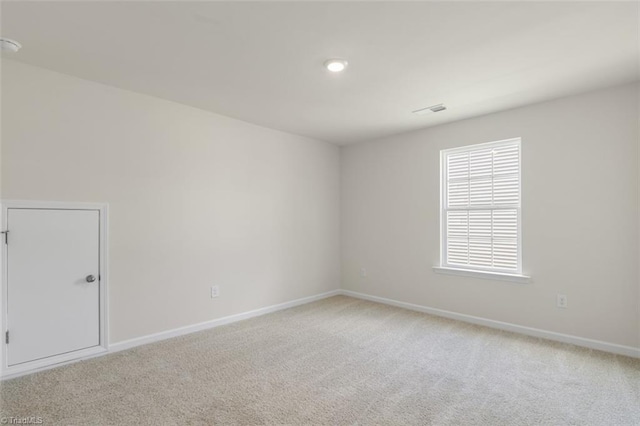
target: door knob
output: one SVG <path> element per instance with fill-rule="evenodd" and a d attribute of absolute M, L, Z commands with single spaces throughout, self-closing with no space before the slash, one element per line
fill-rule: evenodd
<path fill-rule="evenodd" d="M 90 275 L 86 276 L 86 281 L 90 283 L 94 282 L 96 279 L 97 278 L 93 275 Z"/>

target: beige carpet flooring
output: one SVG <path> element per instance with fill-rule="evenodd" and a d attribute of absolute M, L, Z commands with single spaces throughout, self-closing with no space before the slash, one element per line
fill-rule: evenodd
<path fill-rule="evenodd" d="M 3 382 L 0 389 L 1 417 L 40 416 L 45 424 L 84 425 L 150 424 L 157 425 L 259 425 L 263 424 L 316 425 L 640 425 L 640 360 L 634 359 L 518 335 L 346 297 L 339 296 L 276 313 Z"/>

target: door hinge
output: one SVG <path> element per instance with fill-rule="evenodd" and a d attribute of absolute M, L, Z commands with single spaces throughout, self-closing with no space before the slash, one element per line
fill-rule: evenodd
<path fill-rule="evenodd" d="M 5 343 L 8 344 L 9 344 L 9 331 L 7 330 L 5 334 Z"/>
<path fill-rule="evenodd" d="M 8 236 L 9 230 L 5 231 L 0 231 L 1 234 L 4 234 L 4 239 L 5 245 L 8 245 Z"/>

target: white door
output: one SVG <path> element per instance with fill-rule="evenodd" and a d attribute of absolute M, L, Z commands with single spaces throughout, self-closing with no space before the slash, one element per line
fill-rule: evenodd
<path fill-rule="evenodd" d="M 6 222 L 9 231 L 7 245 L 7 329 L 9 333 L 9 342 L 7 346 L 7 364 L 10 366 L 93 347 L 100 345 L 100 212 L 95 210 L 8 208 Z"/>

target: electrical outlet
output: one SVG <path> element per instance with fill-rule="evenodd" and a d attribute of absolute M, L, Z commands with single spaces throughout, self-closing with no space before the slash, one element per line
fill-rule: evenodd
<path fill-rule="evenodd" d="M 361 277 L 367 277 L 367 272 L 366 268 L 361 268 L 360 273 Z"/>
<path fill-rule="evenodd" d="M 219 286 L 216 285 L 211 287 L 211 298 L 217 298 L 219 295 Z"/>
<path fill-rule="evenodd" d="M 557 307 L 560 308 L 567 308 L 568 306 L 568 301 L 567 296 L 562 294 L 558 294 L 557 297 Z"/>

